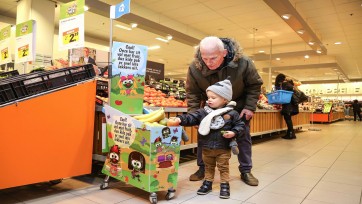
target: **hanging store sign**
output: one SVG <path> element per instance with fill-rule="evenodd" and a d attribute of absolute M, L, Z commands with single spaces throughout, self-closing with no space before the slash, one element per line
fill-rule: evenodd
<path fill-rule="evenodd" d="M 110 18 L 112 19 L 116 19 L 122 16 L 123 15 L 130 13 L 130 0 L 126 0 L 116 5 L 111 6 L 110 9 Z"/>
<path fill-rule="evenodd" d="M 110 101 L 110 105 L 120 111 L 127 114 L 141 114 L 143 110 L 143 104 L 144 86 L 146 69 L 147 57 L 147 46 L 123 43 L 119 42 L 113 42 L 112 51 L 112 76 L 111 80 Z"/>
<path fill-rule="evenodd" d="M 35 35 L 36 31 L 35 26 L 35 20 L 30 20 L 16 25 L 16 36 L 15 57 L 15 62 L 17 63 L 21 63 L 25 62 L 32 61 L 35 59 Z"/>
<path fill-rule="evenodd" d="M 1 51 L 0 65 L 8 63 L 10 63 L 12 60 L 10 46 L 11 29 L 11 25 L 7 26 L 0 30 L 0 53 Z"/>
<path fill-rule="evenodd" d="M 76 48 L 80 47 L 84 47 L 84 10 L 85 0 L 77 0 L 61 5 L 60 9 L 59 32 L 58 43 L 59 41 L 59 49 L 62 50 Z"/>

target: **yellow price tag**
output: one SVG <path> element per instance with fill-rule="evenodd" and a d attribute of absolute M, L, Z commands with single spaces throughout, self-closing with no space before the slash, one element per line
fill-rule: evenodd
<path fill-rule="evenodd" d="M 6 60 L 8 57 L 8 48 L 4 48 L 6 49 L 1 50 L 1 58 L 2 60 Z"/>
<path fill-rule="evenodd" d="M 18 50 L 18 58 L 22 58 L 28 56 L 29 54 L 29 45 L 24 45 L 26 46 L 19 47 Z"/>
<path fill-rule="evenodd" d="M 63 33 L 63 44 L 65 45 L 70 43 L 75 42 L 79 40 L 79 28 L 77 28 L 64 32 Z"/>

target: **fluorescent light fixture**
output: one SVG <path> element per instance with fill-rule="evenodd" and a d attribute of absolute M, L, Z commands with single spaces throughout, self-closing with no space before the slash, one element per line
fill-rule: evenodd
<path fill-rule="evenodd" d="M 84 7 L 84 11 L 88 11 L 89 9 L 89 7 L 85 5 Z"/>
<path fill-rule="evenodd" d="M 135 28 L 139 25 L 136 23 L 131 23 L 130 26 L 131 24 L 131 28 Z"/>
<path fill-rule="evenodd" d="M 167 42 L 169 41 L 166 39 L 162 39 L 164 38 L 156 37 L 158 38 L 154 38 L 160 41 L 168 43 Z"/>
<path fill-rule="evenodd" d="M 262 50 L 257 51 L 260 53 L 264 53 L 266 51 Z"/>
<path fill-rule="evenodd" d="M 125 30 L 133 30 L 131 28 L 121 25 L 117 24 L 114 26 Z"/>
<path fill-rule="evenodd" d="M 309 55 L 305 55 L 304 58 L 308 59 L 309 57 Z"/>
<path fill-rule="evenodd" d="M 289 18 L 290 20 L 291 14 L 283 14 L 281 17 L 284 19 L 288 20 Z"/>
<path fill-rule="evenodd" d="M 152 50 L 159 49 L 161 47 L 158 45 L 154 45 L 156 46 L 150 46 L 149 45 L 148 50 Z"/>
<path fill-rule="evenodd" d="M 342 42 L 336 42 L 333 44 L 338 45 L 342 44 Z"/>
<path fill-rule="evenodd" d="M 301 29 L 296 31 L 298 34 L 302 34 L 301 35 L 305 33 L 305 30 Z"/>

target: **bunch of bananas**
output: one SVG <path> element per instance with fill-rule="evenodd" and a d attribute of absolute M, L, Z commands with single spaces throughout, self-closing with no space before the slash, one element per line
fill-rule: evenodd
<path fill-rule="evenodd" d="M 160 108 L 160 109 L 153 111 L 148 114 L 146 114 L 134 116 L 132 117 L 142 122 L 148 122 L 150 123 L 157 122 L 165 118 L 165 112 L 163 108 Z"/>

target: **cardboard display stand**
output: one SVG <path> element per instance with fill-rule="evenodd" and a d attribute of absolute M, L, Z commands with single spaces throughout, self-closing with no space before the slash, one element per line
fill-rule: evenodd
<path fill-rule="evenodd" d="M 103 173 L 131 185 L 151 193 L 150 200 L 153 204 L 157 202 L 157 197 L 155 193 L 158 191 L 168 191 L 165 199 L 171 199 L 174 195 L 175 189 L 177 186 L 177 181 L 179 162 L 182 128 L 181 126 L 173 127 L 169 127 L 156 124 L 144 123 L 105 104 L 105 114 L 107 122 L 107 132 L 109 152 L 102 170 Z M 102 184 L 101 189 L 108 187 L 108 179 Z"/>

